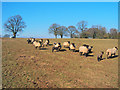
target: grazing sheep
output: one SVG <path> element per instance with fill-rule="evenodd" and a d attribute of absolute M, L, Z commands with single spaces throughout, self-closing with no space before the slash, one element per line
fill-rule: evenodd
<path fill-rule="evenodd" d="M 42 46 L 42 44 L 40 42 L 34 41 L 33 44 L 37 50 L 38 46 L 40 50 Z"/>
<path fill-rule="evenodd" d="M 52 52 L 55 50 L 60 51 L 61 47 L 61 44 L 59 43 L 54 43 L 54 46 L 52 48 Z"/>
<path fill-rule="evenodd" d="M 113 55 L 115 56 L 116 52 L 118 49 L 117 47 L 113 47 L 112 49 L 107 49 L 106 51 L 107 59 Z"/>
<path fill-rule="evenodd" d="M 104 53 L 102 50 L 99 55 L 97 57 L 98 62 L 102 60 L 102 57 Z"/>
<path fill-rule="evenodd" d="M 75 52 L 75 48 L 76 48 L 74 43 L 71 43 L 69 47 L 69 50 L 73 50 L 73 52 Z"/>
<path fill-rule="evenodd" d="M 39 42 L 43 43 L 43 39 L 40 39 Z"/>
<path fill-rule="evenodd" d="M 68 42 L 64 42 L 63 45 L 64 47 L 68 48 L 70 45 L 70 41 L 66 41 Z"/>
<path fill-rule="evenodd" d="M 90 45 L 83 44 L 83 47 L 84 45 L 87 49 L 88 48 L 89 53 L 93 52 L 91 51 L 93 47 L 94 46 L 88 46 Z"/>
<path fill-rule="evenodd" d="M 31 42 L 31 41 L 28 37 L 27 41 L 29 45 Z"/>
<path fill-rule="evenodd" d="M 45 46 L 49 45 L 49 41 L 50 42 L 48 38 L 43 45 L 44 46 Z"/>
<path fill-rule="evenodd" d="M 31 38 L 31 43 L 32 45 L 35 40 L 35 38 Z"/>
<path fill-rule="evenodd" d="M 89 49 L 85 46 L 81 46 L 80 45 L 79 50 L 80 55 L 85 55 L 87 57 L 89 53 Z"/>

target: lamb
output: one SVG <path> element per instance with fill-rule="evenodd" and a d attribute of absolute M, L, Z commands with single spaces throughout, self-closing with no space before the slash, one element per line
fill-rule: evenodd
<path fill-rule="evenodd" d="M 75 48 L 76 48 L 74 43 L 71 43 L 69 47 L 69 50 L 73 50 L 73 52 L 75 52 Z"/>
<path fill-rule="evenodd" d="M 68 48 L 70 45 L 70 41 L 66 41 L 68 42 L 64 42 L 63 45 L 64 47 Z"/>
<path fill-rule="evenodd" d="M 50 42 L 48 38 L 43 45 L 44 46 L 45 44 L 45 46 L 49 45 L 49 41 Z"/>
<path fill-rule="evenodd" d="M 116 52 L 118 49 L 117 47 L 112 47 L 114 48 L 108 49 L 106 51 L 107 59 L 113 55 L 115 56 Z"/>
<path fill-rule="evenodd" d="M 104 53 L 102 50 L 99 55 L 97 57 L 98 62 L 102 60 L 102 57 Z"/>
<path fill-rule="evenodd" d="M 89 53 L 89 49 L 85 46 L 81 46 L 80 45 L 79 50 L 80 55 L 85 55 L 87 57 Z"/>
<path fill-rule="evenodd" d="M 54 46 L 52 48 L 52 52 L 55 50 L 60 51 L 61 47 L 61 44 L 59 43 L 54 43 Z"/>
<path fill-rule="evenodd" d="M 40 42 L 34 41 L 33 44 L 37 50 L 38 46 L 40 50 L 42 46 L 42 44 Z"/>

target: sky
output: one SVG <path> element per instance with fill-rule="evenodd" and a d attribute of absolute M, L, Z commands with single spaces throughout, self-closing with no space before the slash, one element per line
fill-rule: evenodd
<path fill-rule="evenodd" d="M 54 23 L 56 23 L 62 26 L 66 26 L 67 27 L 71 25 L 73 25 L 77 28 L 76 24 L 81 21 L 83 21 L 83 20 L 88 22 L 88 28 L 89 28 L 93 25 L 100 25 L 106 28 L 108 32 L 110 29 L 111 28 L 117 28 L 118 30 L 118 2 L 2 2 L 2 27 L 9 17 L 17 15 L 21 15 L 21 16 L 23 19 L 27 26 L 24 30 L 23 32 L 19 33 L 19 36 L 17 37 L 27 37 L 46 38 L 54 38 L 54 35 L 48 33 L 48 28 Z M 5 32 L 3 27 L 2 30 L 2 35 L 6 34 L 6 33 L 10 34 L 9 32 Z"/>

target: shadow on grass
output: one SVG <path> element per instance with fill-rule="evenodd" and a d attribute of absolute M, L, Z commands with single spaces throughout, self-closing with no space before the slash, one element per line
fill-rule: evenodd
<path fill-rule="evenodd" d="M 79 50 L 75 50 L 75 52 L 79 52 Z"/>
<path fill-rule="evenodd" d="M 40 50 L 49 50 L 46 48 L 40 48 Z"/>
<path fill-rule="evenodd" d="M 95 55 L 87 55 L 89 58 L 89 56 L 92 57 Z"/>
<path fill-rule="evenodd" d="M 49 44 L 49 46 L 52 46 L 54 44 Z"/>
<path fill-rule="evenodd" d="M 62 50 L 59 50 L 63 52 L 67 50 L 65 49 L 61 49 Z"/>
<path fill-rule="evenodd" d="M 112 56 L 107 59 L 110 59 L 115 58 L 119 56 L 117 55 L 113 56 Z"/>

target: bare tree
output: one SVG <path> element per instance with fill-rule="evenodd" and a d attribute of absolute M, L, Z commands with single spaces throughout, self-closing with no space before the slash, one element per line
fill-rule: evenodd
<path fill-rule="evenodd" d="M 68 33 L 69 33 L 71 38 L 73 38 L 73 36 L 77 31 L 76 27 L 74 26 L 69 26 L 68 29 Z"/>
<path fill-rule="evenodd" d="M 113 39 L 117 39 L 117 34 L 118 36 L 117 32 L 117 29 L 113 28 L 110 29 L 111 38 Z"/>
<path fill-rule="evenodd" d="M 55 23 L 51 25 L 48 30 L 50 31 L 48 32 L 54 34 L 57 39 L 58 31 L 58 27 L 60 27 L 60 25 L 59 25 Z"/>
<path fill-rule="evenodd" d="M 60 37 L 63 38 L 63 36 L 67 36 L 67 28 L 65 26 L 61 26 L 59 27 L 58 28 L 58 35 L 62 36 Z"/>
<path fill-rule="evenodd" d="M 5 30 L 13 33 L 13 38 L 16 38 L 17 33 L 23 31 L 23 30 L 26 26 L 25 23 L 20 15 L 18 15 L 10 17 L 4 25 Z"/>
<path fill-rule="evenodd" d="M 82 32 L 87 29 L 87 24 L 89 24 L 85 21 L 82 21 L 77 23 L 78 29 L 82 31 Z"/>

